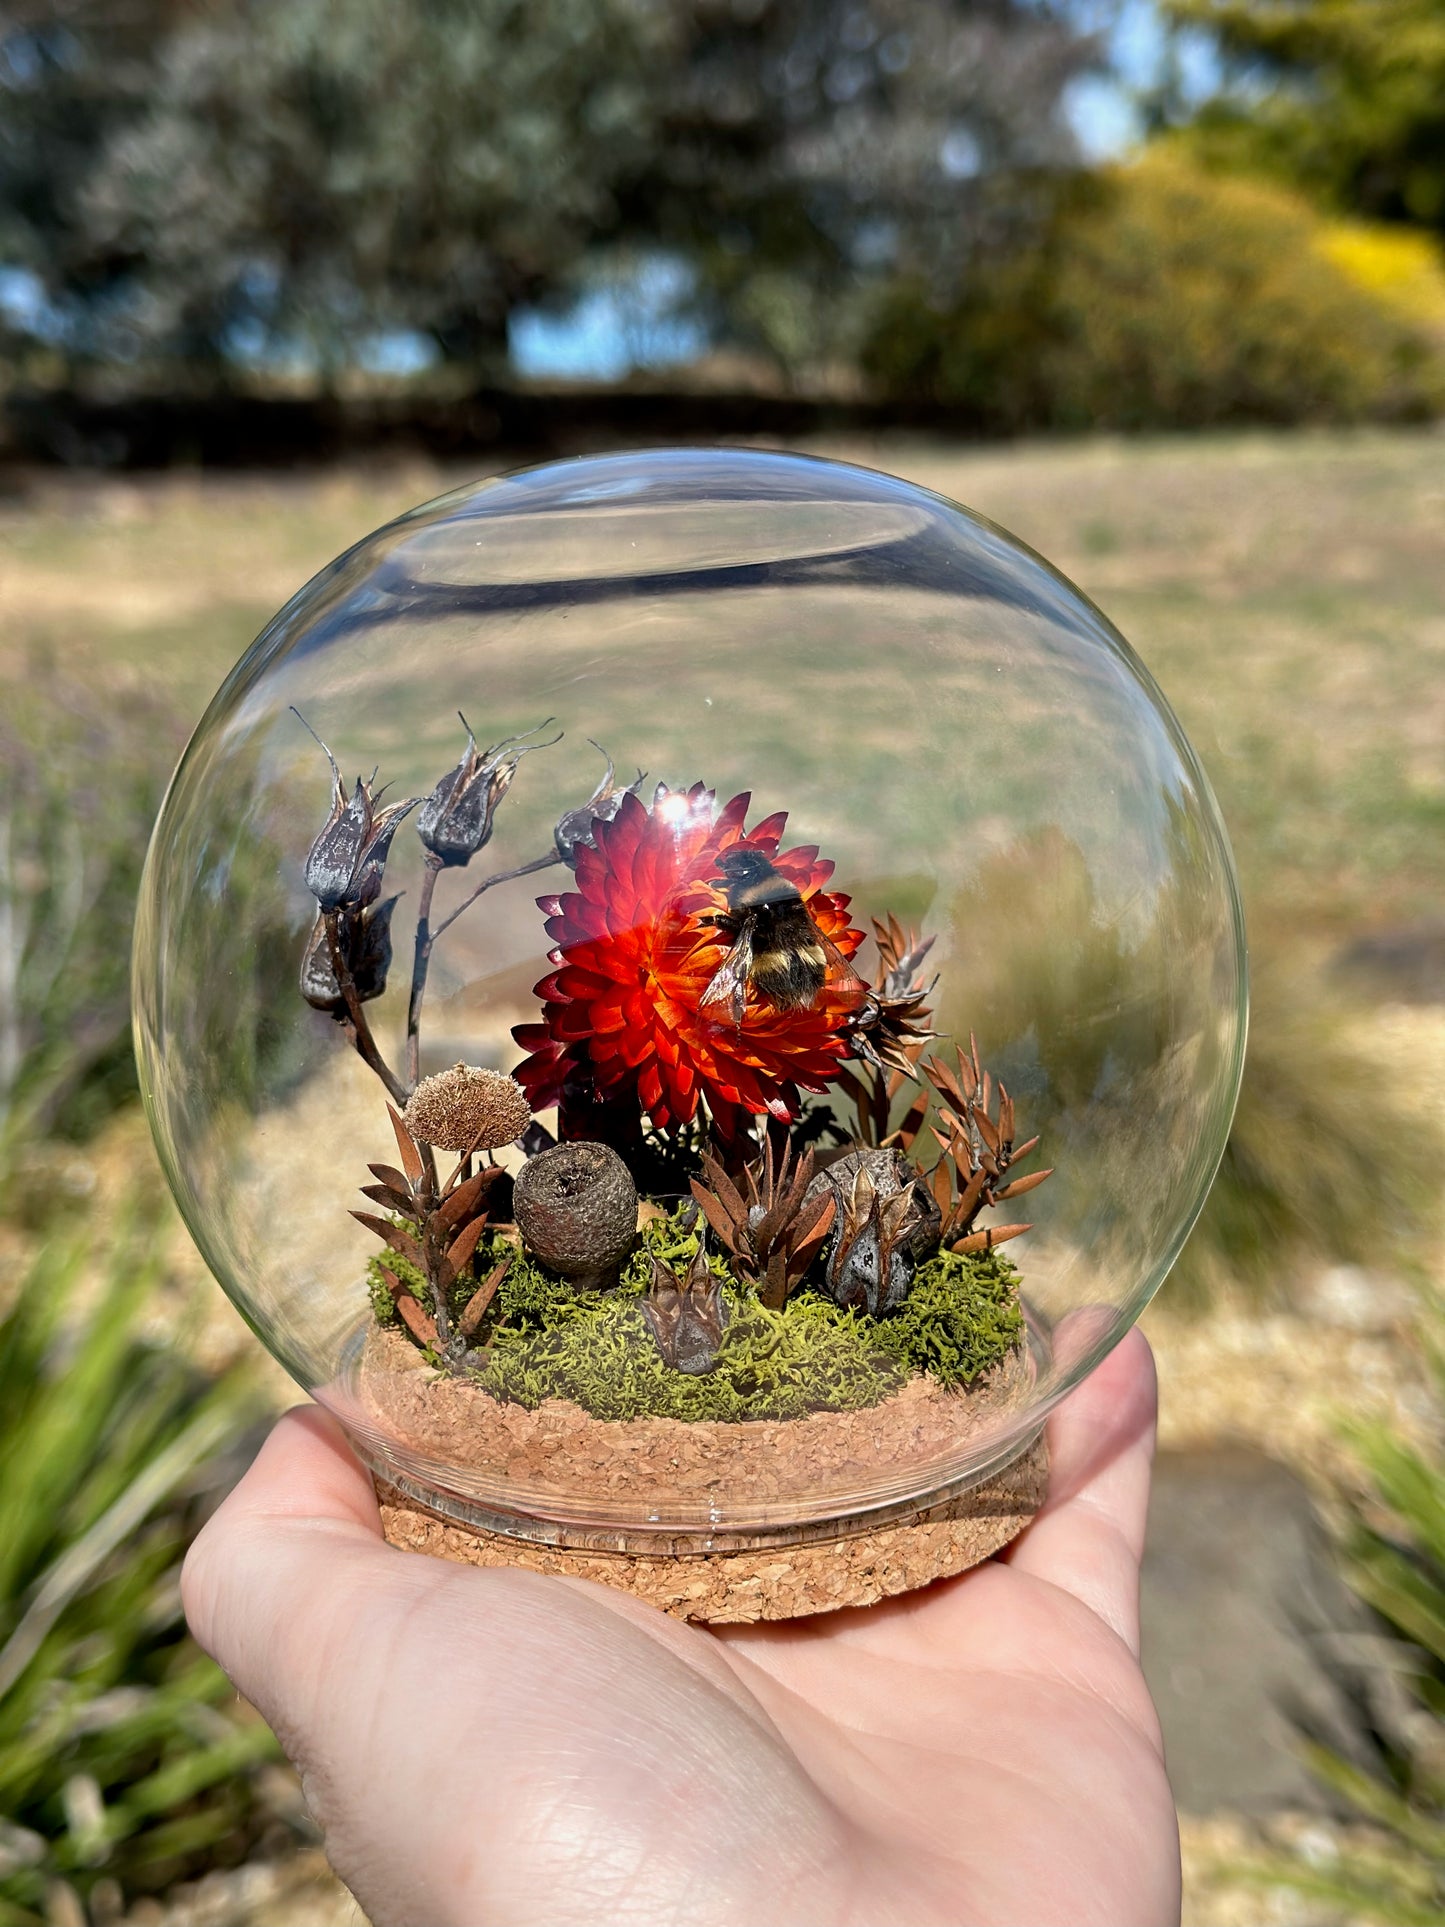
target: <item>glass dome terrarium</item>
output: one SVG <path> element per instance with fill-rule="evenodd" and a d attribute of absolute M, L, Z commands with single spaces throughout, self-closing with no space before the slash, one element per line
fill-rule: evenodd
<path fill-rule="evenodd" d="M 1157 686 L 1100 612 L 1036 555 L 982 518 L 900 480 L 828 461 L 749 451 L 675 451 L 563 462 L 458 490 L 378 531 L 328 567 L 280 613 L 225 682 L 184 755 L 157 827 L 142 892 L 135 969 L 138 1051 L 156 1143 L 184 1216 L 214 1273 L 270 1350 L 342 1424 L 373 1471 L 424 1510 L 507 1544 L 682 1559 L 847 1539 L 936 1512 L 1025 1453 L 1050 1409 L 1124 1334 L 1170 1269 L 1221 1157 L 1239 1081 L 1245 1021 L 1243 937 L 1229 848 L 1206 779 Z"/>

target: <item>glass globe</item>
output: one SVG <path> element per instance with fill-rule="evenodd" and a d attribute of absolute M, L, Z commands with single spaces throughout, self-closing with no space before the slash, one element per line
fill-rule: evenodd
<path fill-rule="evenodd" d="M 464 1521 L 566 1545 L 721 1549 L 857 1529 L 965 1488 L 1008 1463 L 1137 1318 L 1181 1248 L 1222 1154 L 1239 1084 L 1247 1007 L 1242 920 L 1230 852 L 1208 780 L 1155 682 L 1103 615 L 1037 554 L 982 518 L 897 478 L 776 452 L 680 450 L 561 462 L 460 489 L 389 524 L 331 564 L 272 621 L 216 694 L 181 763 L 152 840 L 135 943 L 136 1032 L 151 1126 L 180 1209 L 214 1274 L 270 1351 L 347 1429 L 363 1459 L 406 1492 Z"/>

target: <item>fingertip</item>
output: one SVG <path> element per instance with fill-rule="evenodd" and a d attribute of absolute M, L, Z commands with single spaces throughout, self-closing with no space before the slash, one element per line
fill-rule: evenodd
<path fill-rule="evenodd" d="M 1058 1509 L 1132 1449 L 1152 1462 L 1157 1422 L 1157 1373 L 1152 1351 L 1145 1336 L 1135 1326 L 1050 1416 L 1047 1435 L 1051 1473 L 1047 1511 Z"/>
<path fill-rule="evenodd" d="M 1138 1579 L 1146 1526 L 1157 1407 L 1155 1368 L 1147 1341 L 1135 1330 L 1123 1339 L 1057 1409 L 1049 1421 L 1050 1486 L 1047 1500 L 1031 1525 L 1004 1557 L 1013 1568 L 1073 1594 L 1138 1653 Z"/>

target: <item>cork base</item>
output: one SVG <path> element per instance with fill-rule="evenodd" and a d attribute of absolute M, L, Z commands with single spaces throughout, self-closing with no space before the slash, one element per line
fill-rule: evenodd
<path fill-rule="evenodd" d="M 990 1480 L 909 1520 L 841 1538 L 755 1550 L 678 1555 L 627 1554 L 554 1547 L 465 1526 L 426 1510 L 380 1480 L 376 1481 L 385 1538 L 394 1546 L 479 1567 L 509 1566 L 588 1579 L 624 1590 L 680 1618 L 711 1623 L 738 1623 L 791 1618 L 869 1604 L 966 1571 L 1011 1543 L 1043 1504 L 1049 1476 L 1042 1439 Z"/>

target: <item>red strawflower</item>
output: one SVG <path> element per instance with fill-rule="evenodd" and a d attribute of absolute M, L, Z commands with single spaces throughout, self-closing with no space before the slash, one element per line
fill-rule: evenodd
<path fill-rule="evenodd" d="M 714 795 L 699 784 L 686 791 L 661 791 L 650 808 L 628 794 L 612 821 L 595 824 L 595 847 L 576 851 L 576 890 L 537 900 L 546 914 L 555 969 L 535 987 L 543 1002 L 542 1023 L 517 1027 L 513 1036 L 531 1052 L 515 1072 L 536 1111 L 561 1104 L 565 1135 L 569 1102 L 639 1105 L 660 1129 L 690 1122 L 702 1104 L 725 1135 L 731 1135 L 745 1112 L 791 1121 L 798 1115 L 800 1090 L 826 1090 L 849 1046 L 840 1028 L 856 1007 L 856 985 L 826 983 L 813 1008 L 780 1010 L 749 987 L 741 1027 L 716 1010 L 700 1013 L 700 999 L 730 949 L 730 938 L 701 919 L 726 907 L 726 893 L 716 885 L 718 854 L 739 844 L 760 851 L 801 891 L 815 925 L 846 959 L 864 942 L 848 918 L 849 897 L 822 889 L 835 867 L 810 846 L 778 851 L 787 816 L 779 813 L 746 833 L 747 793 L 737 796 L 714 816 Z"/>

